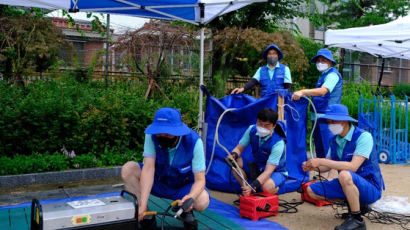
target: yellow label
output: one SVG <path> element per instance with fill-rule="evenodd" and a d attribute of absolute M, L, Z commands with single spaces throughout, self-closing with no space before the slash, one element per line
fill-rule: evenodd
<path fill-rule="evenodd" d="M 84 215 L 74 216 L 72 218 L 72 222 L 73 226 L 83 225 L 85 224 L 89 224 L 91 221 L 91 216 L 87 214 L 88 215 Z"/>

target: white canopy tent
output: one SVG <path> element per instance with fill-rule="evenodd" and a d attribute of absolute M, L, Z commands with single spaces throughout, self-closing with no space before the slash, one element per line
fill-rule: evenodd
<path fill-rule="evenodd" d="M 410 59 L 410 15 L 388 23 L 379 25 L 338 30 L 327 30 L 325 34 L 325 45 L 332 47 L 346 48 L 347 49 L 363 52 L 382 58 L 382 70 L 384 67 L 384 58 L 393 58 Z M 379 80 L 379 87 L 384 72 L 382 71 Z"/>
<path fill-rule="evenodd" d="M 64 9 L 73 12 L 94 12 L 110 14 L 120 14 L 139 17 L 160 19 L 184 21 L 201 27 L 200 44 L 200 75 L 199 84 L 203 85 L 204 48 L 204 26 L 217 17 L 256 2 L 272 2 L 268 0 L 180 0 L 0 0 L 0 4 L 17 6 L 36 7 L 50 9 Z M 199 120 L 198 118 L 199 133 L 202 134 L 203 116 L 203 95 L 201 90 L 199 90 Z"/>

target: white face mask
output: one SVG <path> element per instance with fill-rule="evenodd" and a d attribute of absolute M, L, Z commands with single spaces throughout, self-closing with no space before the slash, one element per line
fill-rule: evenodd
<path fill-rule="evenodd" d="M 328 69 L 328 67 L 329 69 L 328 64 L 324 63 L 316 63 L 316 68 L 317 66 L 318 71 L 322 72 Z"/>
<path fill-rule="evenodd" d="M 340 124 L 329 124 L 329 129 L 332 133 L 333 135 L 337 135 L 341 134 L 343 130 L 343 126 Z"/>
<path fill-rule="evenodd" d="M 257 132 L 257 134 L 261 137 L 265 137 L 271 134 L 272 132 L 271 130 L 258 126 L 256 126 Z"/>

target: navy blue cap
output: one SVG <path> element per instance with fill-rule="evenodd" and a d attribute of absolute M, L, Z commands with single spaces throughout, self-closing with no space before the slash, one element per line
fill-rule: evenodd
<path fill-rule="evenodd" d="M 266 48 L 262 53 L 262 58 L 265 60 L 267 60 L 267 54 L 269 50 L 274 49 L 278 52 L 278 60 L 279 60 L 283 59 L 284 55 L 283 54 L 279 48 L 276 44 L 270 44 L 270 45 L 266 47 Z"/>
<path fill-rule="evenodd" d="M 152 124 L 148 126 L 145 130 L 145 134 L 167 134 L 175 136 L 182 136 L 188 134 L 190 131 L 189 127 L 182 122 L 180 111 L 176 109 L 164 107 L 159 109 L 155 114 L 154 120 Z"/>
<path fill-rule="evenodd" d="M 359 122 L 356 120 L 349 116 L 348 109 L 347 107 L 341 104 L 334 104 L 328 106 L 324 116 L 323 116 L 318 119 L 325 119 L 339 121 L 346 121 Z"/>
<path fill-rule="evenodd" d="M 321 56 L 327 59 L 332 62 L 333 65 L 336 65 L 337 64 L 335 60 L 334 61 L 333 56 L 331 52 L 331 51 L 325 48 L 323 48 L 318 51 L 316 56 L 311 59 L 311 62 L 316 63 L 318 57 Z"/>

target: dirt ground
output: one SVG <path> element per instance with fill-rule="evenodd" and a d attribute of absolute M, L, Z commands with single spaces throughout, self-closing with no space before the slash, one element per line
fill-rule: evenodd
<path fill-rule="evenodd" d="M 59 197 L 65 197 L 65 192 L 69 193 L 73 196 L 88 195 L 97 194 L 114 190 L 117 191 L 119 187 L 113 188 L 113 184 L 123 183 L 120 178 L 115 178 L 111 180 L 98 180 L 81 183 L 76 182 L 70 183 L 47 185 L 38 185 L 24 186 L 20 188 L 5 189 L 3 188 L 0 189 L 0 205 L 8 205 L 31 201 L 32 198 L 45 199 L 51 199 Z M 289 229 L 294 230 L 304 229 L 313 230 L 323 230 L 334 229 L 334 227 L 343 221 L 334 217 L 335 211 L 329 206 L 321 207 L 317 207 L 309 203 L 305 203 L 297 207 L 298 212 L 293 214 L 280 214 L 277 216 L 268 218 L 269 220 L 274 221 Z M 406 196 L 410 197 L 410 165 L 386 165 L 382 164 L 381 168 L 385 183 L 386 189 L 382 195 Z M 234 194 L 224 193 L 215 191 L 211 191 L 212 197 L 227 203 L 231 205 L 233 201 L 238 197 Z M 397 225 L 385 225 L 372 223 L 365 218 L 368 230 L 403 229 Z M 295 192 L 281 195 L 279 198 L 290 202 L 294 199 L 300 202 L 300 194 Z M 65 190 L 60 189 L 62 185 Z M 37 197 L 42 194 L 44 197 Z M 96 185 L 106 185 L 105 187 Z M 51 190 L 51 192 L 46 193 L 46 191 Z M 410 224 L 406 227 L 410 228 Z"/>
<path fill-rule="evenodd" d="M 332 229 L 344 221 L 334 217 L 334 210 L 329 206 L 317 207 L 309 203 L 305 203 L 297 207 L 299 212 L 292 214 L 280 214 L 277 216 L 268 218 L 268 220 L 274 221 L 291 230 L 305 229 L 314 230 L 325 230 Z M 386 189 L 383 194 L 383 196 L 389 195 L 400 196 L 406 196 L 410 197 L 410 165 L 386 165 L 382 164 L 381 168 L 385 183 Z M 224 193 L 215 191 L 211 191 L 211 195 L 215 198 L 230 204 L 238 198 L 235 194 Z M 399 225 L 387 225 L 371 223 L 370 221 L 365 218 L 367 229 L 371 230 L 402 229 Z M 300 194 L 295 192 L 285 194 L 280 196 L 280 199 L 283 199 L 287 201 L 292 201 L 293 198 L 300 202 Z"/>

